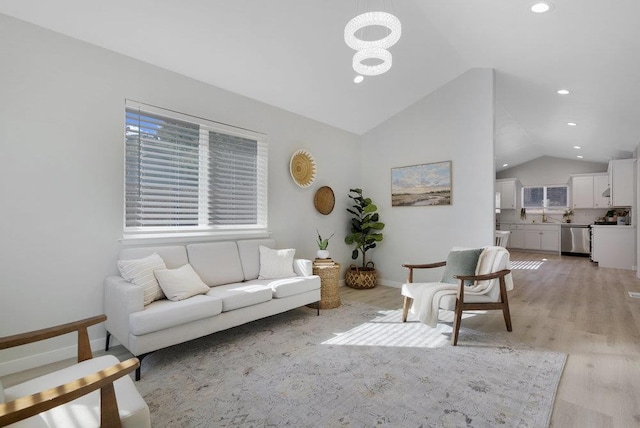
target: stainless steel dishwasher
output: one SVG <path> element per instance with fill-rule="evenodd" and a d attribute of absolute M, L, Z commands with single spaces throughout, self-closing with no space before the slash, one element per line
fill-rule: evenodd
<path fill-rule="evenodd" d="M 579 225 L 568 223 L 563 223 L 561 226 L 561 253 L 565 255 L 590 256 L 590 240 L 589 225 Z"/>

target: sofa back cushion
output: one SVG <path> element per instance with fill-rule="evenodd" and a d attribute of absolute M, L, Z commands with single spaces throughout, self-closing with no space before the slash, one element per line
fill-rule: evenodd
<path fill-rule="evenodd" d="M 204 283 L 211 287 L 219 285 L 234 283 L 243 281 L 244 275 L 236 242 L 217 242 L 190 244 L 186 247 L 189 259 L 189 262 Z"/>
<path fill-rule="evenodd" d="M 128 247 L 122 248 L 119 254 L 119 260 L 130 260 L 143 258 L 149 256 L 155 252 L 162 258 L 167 269 L 173 269 L 178 268 L 188 263 L 187 253 L 184 246 L 151 246 L 149 247 Z"/>
<path fill-rule="evenodd" d="M 275 239 L 254 239 L 252 240 L 243 240 L 237 241 L 237 244 L 245 280 L 250 280 L 257 279 L 260 271 L 260 256 L 259 247 L 264 246 L 272 249 L 276 247 L 276 243 Z"/>

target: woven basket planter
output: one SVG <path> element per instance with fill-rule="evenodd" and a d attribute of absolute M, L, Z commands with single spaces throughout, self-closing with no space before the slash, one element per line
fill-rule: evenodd
<path fill-rule="evenodd" d="M 374 288 L 376 285 L 376 271 L 374 267 L 369 267 L 370 263 L 373 266 L 373 262 L 369 262 L 365 268 L 360 268 L 353 265 L 346 271 L 345 282 L 346 285 L 352 288 L 359 289 L 365 289 Z"/>

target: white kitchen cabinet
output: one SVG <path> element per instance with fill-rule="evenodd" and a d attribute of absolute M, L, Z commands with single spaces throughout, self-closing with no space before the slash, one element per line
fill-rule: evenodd
<path fill-rule="evenodd" d="M 599 263 L 599 267 L 625 269 L 632 270 L 635 266 L 635 226 L 618 226 L 610 225 L 602 226 L 594 225 L 592 228 L 592 260 Z"/>
<path fill-rule="evenodd" d="M 594 182 L 593 186 L 594 194 L 594 208 L 606 208 L 610 206 L 610 197 L 606 196 L 603 196 L 603 194 L 609 187 L 609 175 L 604 173 L 602 174 L 596 174 L 593 178 Z"/>
<path fill-rule="evenodd" d="M 609 173 L 602 173 L 600 174 L 579 174 L 571 176 L 571 187 L 572 199 L 571 206 L 573 209 L 604 208 L 609 207 L 610 202 L 609 197 L 601 196 L 609 187 Z"/>
<path fill-rule="evenodd" d="M 520 188 L 521 187 L 517 179 L 503 179 L 499 180 L 496 180 L 496 191 L 500 193 L 500 209 L 516 209 L 518 204 L 517 203 L 517 195 Z"/>
<path fill-rule="evenodd" d="M 611 200 L 611 206 L 616 207 L 625 207 L 633 205 L 634 187 L 634 181 L 635 159 L 623 159 L 621 160 L 613 160 L 609 161 L 609 169 L 608 167 Z"/>
<path fill-rule="evenodd" d="M 591 175 L 582 175 L 580 176 L 572 176 L 571 179 L 572 201 L 571 207 L 575 209 L 582 208 L 594 208 L 594 177 Z"/>
<path fill-rule="evenodd" d="M 524 248 L 525 237 L 524 232 L 524 225 L 512 224 L 509 228 L 510 232 L 511 232 L 507 246 L 510 248 L 517 248 L 521 249 Z"/>
<path fill-rule="evenodd" d="M 526 249 L 560 252 L 560 236 L 559 225 L 525 225 L 525 231 L 524 236 L 525 240 L 524 247 Z"/>

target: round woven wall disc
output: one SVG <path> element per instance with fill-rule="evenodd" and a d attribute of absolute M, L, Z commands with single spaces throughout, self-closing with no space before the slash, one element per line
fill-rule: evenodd
<path fill-rule="evenodd" d="M 311 154 L 304 150 L 297 150 L 292 156 L 290 162 L 290 173 L 295 183 L 299 186 L 305 188 L 310 186 L 314 182 L 316 174 L 316 169 L 315 162 Z"/>
<path fill-rule="evenodd" d="M 314 205 L 318 212 L 322 214 L 327 215 L 332 212 L 335 205 L 335 198 L 334 193 L 331 188 L 327 186 L 323 186 L 316 191 L 314 198 Z"/>

